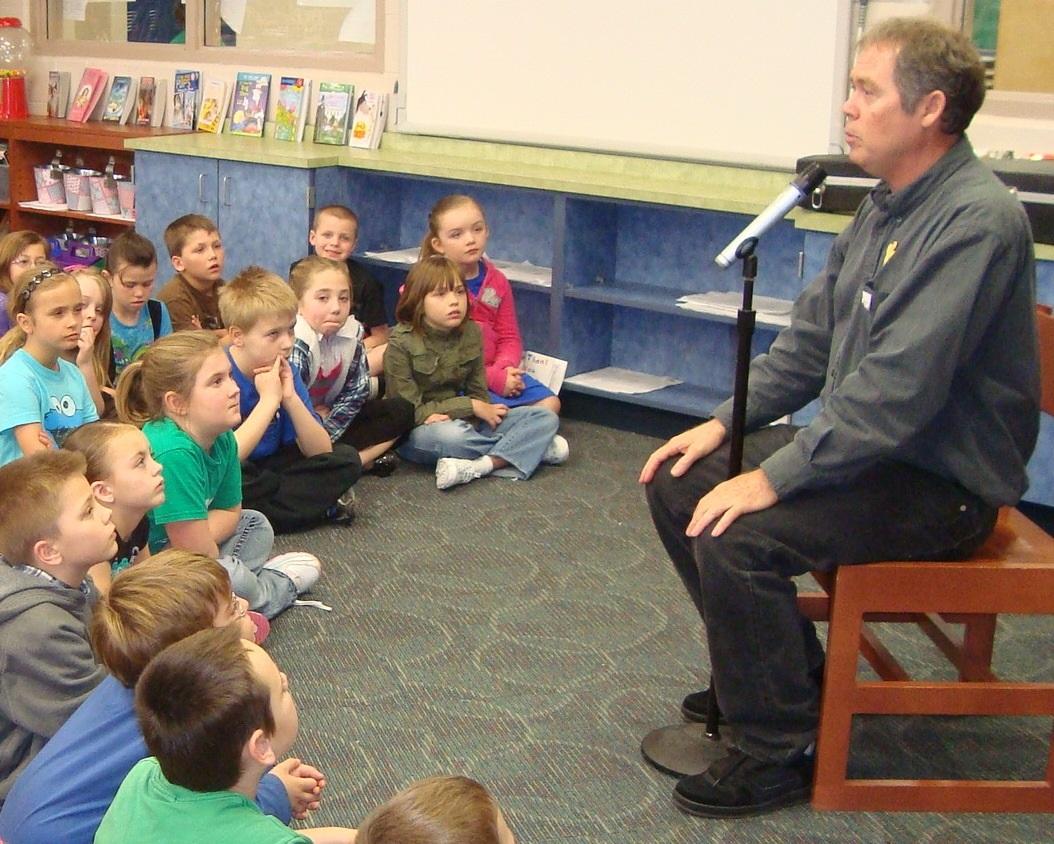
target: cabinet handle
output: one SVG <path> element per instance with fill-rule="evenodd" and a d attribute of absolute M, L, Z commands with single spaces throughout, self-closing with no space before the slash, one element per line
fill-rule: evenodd
<path fill-rule="evenodd" d="M 231 207 L 230 188 L 231 176 L 223 176 L 223 202 L 224 206 Z"/>
<path fill-rule="evenodd" d="M 205 204 L 204 185 L 205 178 L 205 174 L 201 173 L 200 172 L 198 180 L 198 201 L 201 205 Z"/>

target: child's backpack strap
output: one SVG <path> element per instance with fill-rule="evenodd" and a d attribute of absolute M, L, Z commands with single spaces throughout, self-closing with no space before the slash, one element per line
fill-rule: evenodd
<path fill-rule="evenodd" d="M 161 330 L 162 308 L 160 301 L 153 299 L 148 299 L 147 304 L 148 309 L 152 325 L 154 340 L 159 339 Z"/>

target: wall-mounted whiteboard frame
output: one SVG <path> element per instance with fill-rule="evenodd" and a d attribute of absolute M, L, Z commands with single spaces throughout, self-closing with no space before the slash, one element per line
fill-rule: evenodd
<path fill-rule="evenodd" d="M 839 151 L 842 138 L 841 104 L 845 96 L 853 26 L 850 0 L 738 0 L 732 4 L 713 0 L 401 0 L 403 40 L 396 110 L 396 131 L 780 168 L 790 167 L 803 155 Z"/>

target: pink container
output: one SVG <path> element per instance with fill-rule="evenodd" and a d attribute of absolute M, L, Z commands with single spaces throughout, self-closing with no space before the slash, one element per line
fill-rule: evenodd
<path fill-rule="evenodd" d="M 58 167 L 48 164 L 34 166 L 34 178 L 37 190 L 38 202 L 47 205 L 65 205 L 66 197 L 63 173 L 68 168 Z"/>
<path fill-rule="evenodd" d="M 92 214 L 115 216 L 120 213 L 120 207 L 117 188 L 117 177 L 105 175 L 89 176 L 89 182 L 91 194 Z"/>

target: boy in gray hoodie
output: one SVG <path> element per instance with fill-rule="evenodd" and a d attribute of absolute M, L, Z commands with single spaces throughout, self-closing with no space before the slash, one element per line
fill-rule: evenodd
<path fill-rule="evenodd" d="M 0 467 L 0 644 L 0 802 L 4 799 L 20 772 L 103 678 L 104 670 L 95 662 L 89 642 L 87 628 L 97 594 L 87 573 L 91 567 L 116 553 L 116 534 L 109 510 L 97 502 L 85 477 L 85 460 L 79 453 L 48 449 Z"/>

